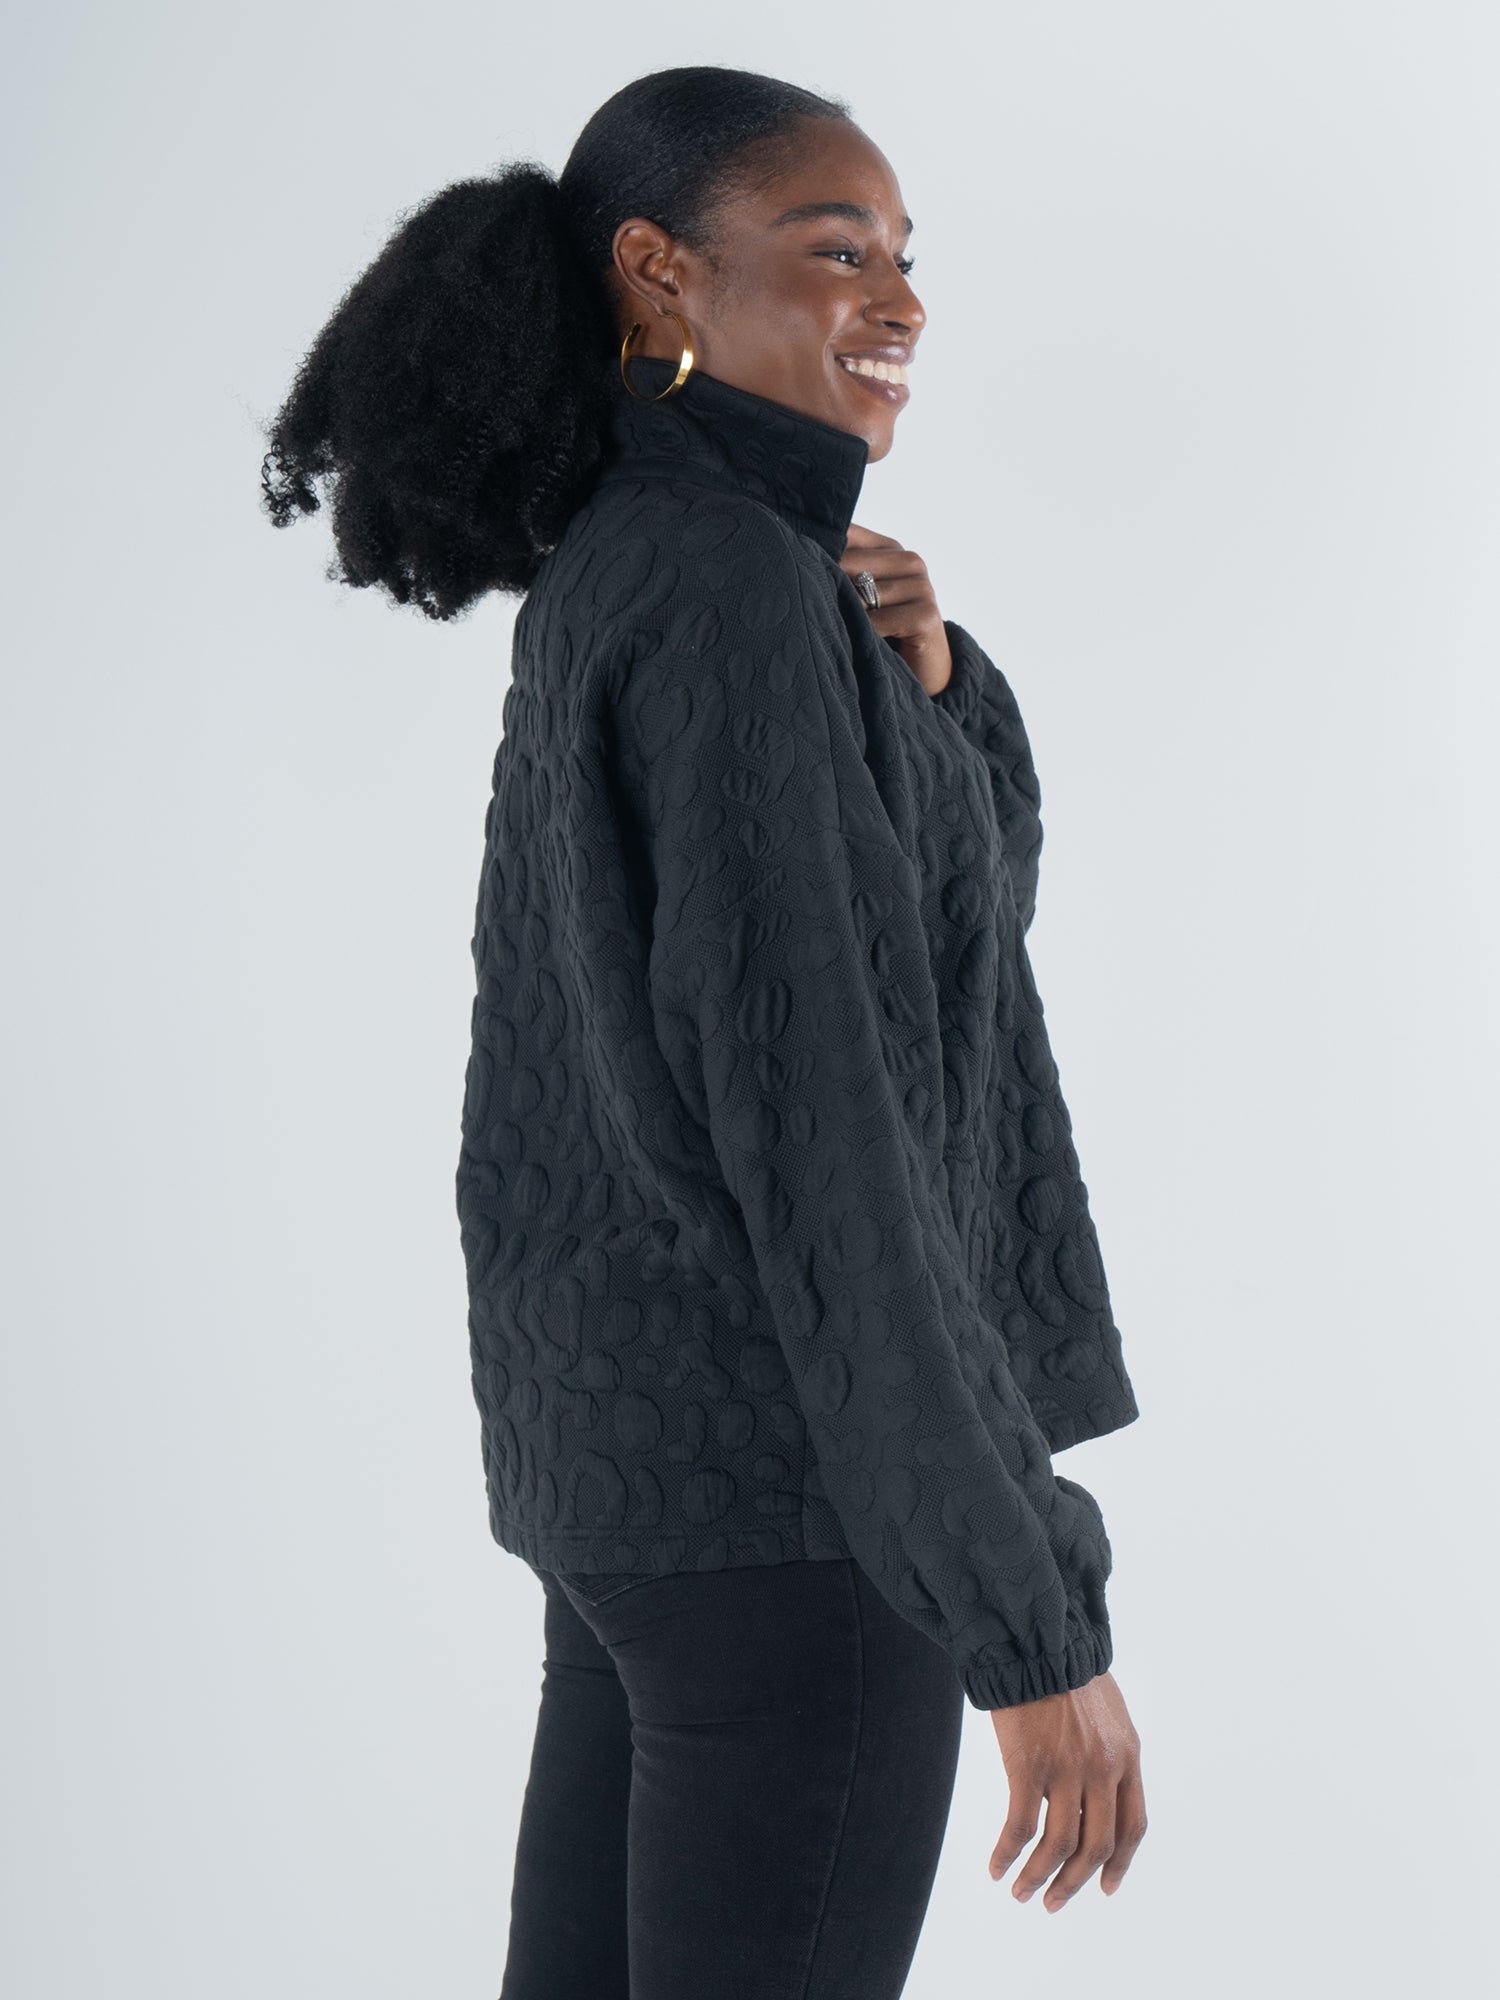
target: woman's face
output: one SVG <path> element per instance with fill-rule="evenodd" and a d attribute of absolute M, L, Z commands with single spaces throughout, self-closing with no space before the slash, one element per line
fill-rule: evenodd
<path fill-rule="evenodd" d="M 658 307 L 679 313 L 692 331 L 696 367 L 713 377 L 865 438 L 871 462 L 886 456 L 910 389 L 897 376 L 911 358 L 926 315 L 907 277 L 910 224 L 893 171 L 877 147 L 857 128 L 838 122 L 811 121 L 794 167 L 764 189 L 734 195 L 721 209 L 715 230 L 714 266 L 649 221 L 632 218 L 615 233 L 615 276 L 621 297 L 621 336 L 634 319 L 643 323 L 632 352 L 678 359 L 681 331 Z M 852 371 L 856 362 L 879 363 L 891 380 Z"/>

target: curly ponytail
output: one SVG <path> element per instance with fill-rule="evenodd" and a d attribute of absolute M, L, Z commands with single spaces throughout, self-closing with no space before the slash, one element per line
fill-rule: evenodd
<path fill-rule="evenodd" d="M 776 173 L 803 120 L 849 117 L 844 103 L 750 72 L 703 65 L 657 72 L 626 85 L 590 117 L 557 180 L 536 162 L 522 161 L 442 189 L 406 215 L 384 249 L 344 295 L 298 369 L 290 393 L 269 427 L 261 474 L 264 510 L 277 528 L 319 508 L 315 480 L 325 480 L 337 556 L 329 577 L 357 588 L 375 584 L 434 619 L 455 618 L 488 590 L 523 595 L 589 489 L 599 466 L 619 336 L 605 283 L 619 222 L 644 215 L 697 249 L 710 250 L 713 210 L 737 182 Z"/>

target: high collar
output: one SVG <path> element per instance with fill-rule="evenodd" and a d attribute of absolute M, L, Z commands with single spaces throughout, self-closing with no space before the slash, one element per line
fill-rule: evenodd
<path fill-rule="evenodd" d="M 836 561 L 842 555 L 869 458 L 865 439 L 693 369 L 677 392 L 655 403 L 629 394 L 615 371 L 614 394 L 605 435 L 605 460 L 601 483 L 655 471 L 714 487 L 746 493 L 777 511 L 796 529 L 818 541 Z M 632 381 L 645 396 L 662 390 L 676 372 L 675 363 L 650 356 L 631 360 Z"/>

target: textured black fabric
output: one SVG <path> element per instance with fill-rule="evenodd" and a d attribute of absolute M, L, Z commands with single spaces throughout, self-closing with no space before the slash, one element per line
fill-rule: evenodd
<path fill-rule="evenodd" d="M 665 404 L 617 396 L 605 469 L 518 612 L 473 940 L 477 978 L 456 1190 L 469 1289 L 472 1372 L 493 1536 L 503 1547 L 552 1572 L 669 1572 L 853 1556 L 897 1611 L 948 1650 L 973 1705 L 993 1709 L 1082 1685 L 1110 1664 L 1109 1541 L 1093 1497 L 1051 1467 L 1049 1453 L 1137 1417 L 1027 951 L 1041 839 L 1038 786 L 1020 713 L 1000 669 L 952 622 L 953 680 L 933 699 L 883 639 L 838 563 L 868 460 L 864 440 L 696 372 Z M 637 384 L 663 387 L 672 368 L 646 360 Z"/>

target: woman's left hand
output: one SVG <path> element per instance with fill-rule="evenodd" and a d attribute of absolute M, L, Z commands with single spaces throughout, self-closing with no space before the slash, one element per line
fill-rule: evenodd
<path fill-rule="evenodd" d="M 873 575 L 881 601 L 878 608 L 865 607 L 874 629 L 896 649 L 930 697 L 945 688 L 952 672 L 951 650 L 924 560 L 894 539 L 851 524 L 840 566 L 852 580 L 864 569 Z"/>

